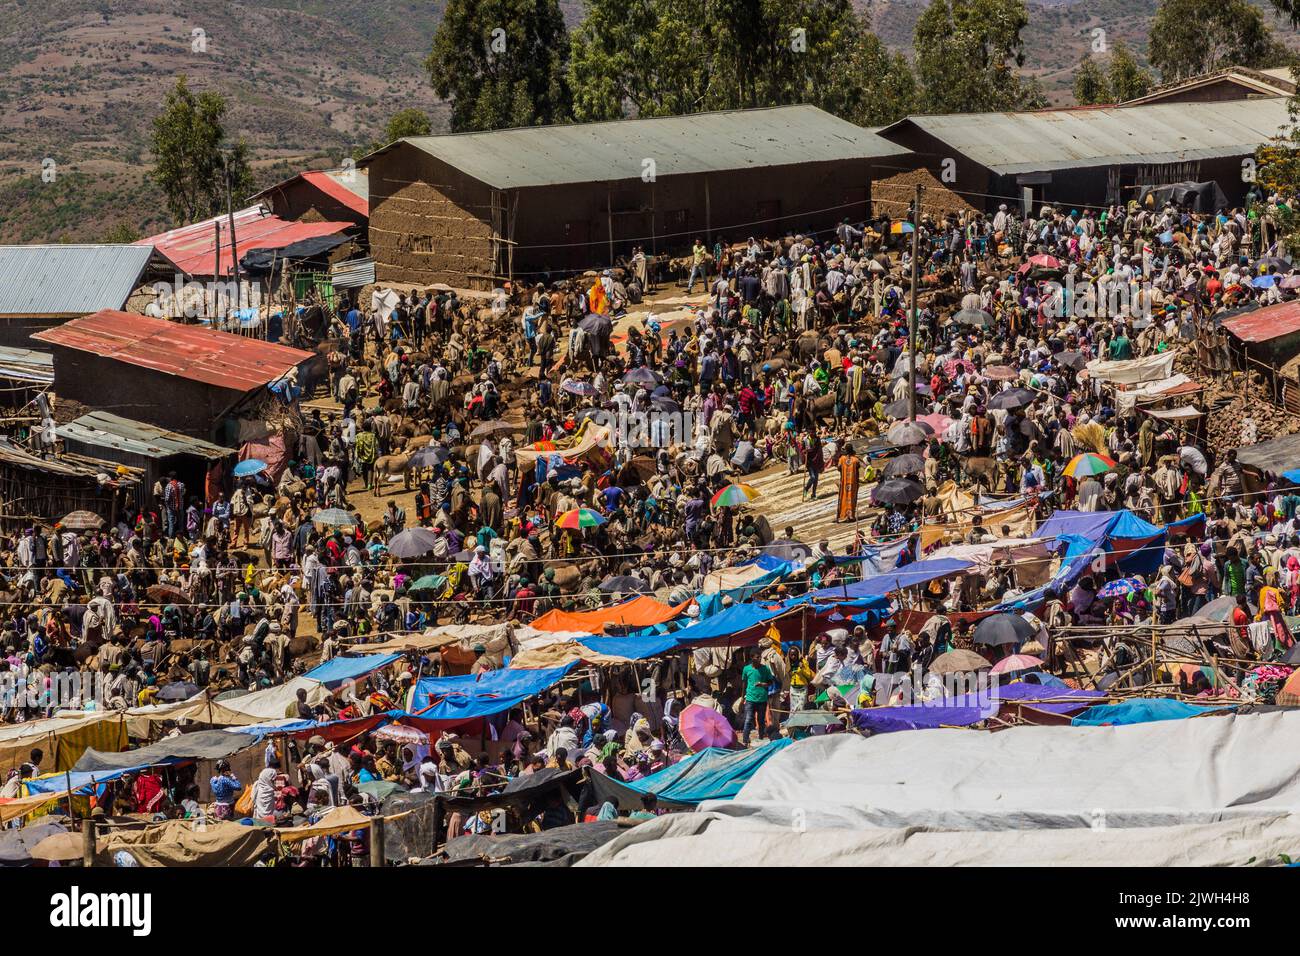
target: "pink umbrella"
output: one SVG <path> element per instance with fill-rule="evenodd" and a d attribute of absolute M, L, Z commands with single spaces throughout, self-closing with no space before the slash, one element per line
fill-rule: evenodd
<path fill-rule="evenodd" d="M 1281 280 L 1280 285 L 1281 288 L 1289 290 L 1300 288 L 1300 275 L 1288 275 Z"/>
<path fill-rule="evenodd" d="M 681 713 L 679 728 L 682 738 L 693 751 L 699 751 L 709 747 L 723 748 L 730 747 L 735 741 L 735 732 L 725 716 L 711 708 L 695 704 L 686 707 Z"/>
<path fill-rule="evenodd" d="M 951 425 L 954 419 L 940 413 L 932 413 L 927 415 L 917 417 L 917 421 L 927 423 L 933 428 L 936 435 L 942 436 Z"/>
<path fill-rule="evenodd" d="M 993 665 L 990 673 L 997 674 L 1002 674 L 1016 671 L 1036 669 L 1043 666 L 1043 661 L 1034 655 L 1016 654 L 1002 659 Z"/>

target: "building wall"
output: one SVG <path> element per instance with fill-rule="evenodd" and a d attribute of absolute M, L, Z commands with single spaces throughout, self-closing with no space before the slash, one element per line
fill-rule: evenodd
<path fill-rule="evenodd" d="M 870 216 L 870 183 L 878 168 L 866 160 L 858 160 L 661 177 L 652 182 L 635 179 L 606 183 L 587 183 L 519 190 L 515 215 L 513 273 L 519 279 L 532 282 L 557 273 L 606 268 L 615 259 L 630 255 L 633 245 L 642 246 L 648 254 L 679 254 L 688 250 L 694 239 L 742 241 L 748 237 L 825 230 L 846 218 L 858 222 Z"/>
<path fill-rule="evenodd" d="M 367 218 L 351 208 L 339 202 L 307 181 L 296 179 L 286 186 L 272 191 L 266 198 L 275 215 L 287 220 L 346 222 L 356 223 L 364 230 Z"/>
<path fill-rule="evenodd" d="M 1227 78 L 1223 78 L 1214 82 L 1194 88 L 1176 88 L 1154 97 L 1144 99 L 1143 104 L 1158 103 L 1189 103 L 1233 101 L 1268 96 Z"/>
<path fill-rule="evenodd" d="M 459 288 L 476 287 L 475 277 L 494 275 L 492 189 L 410 145 L 400 145 L 376 157 L 369 166 L 370 210 L 369 233 L 371 254 L 376 262 L 376 283 L 400 286 L 445 283 Z"/>
<path fill-rule="evenodd" d="M 6 315 L 0 317 L 0 346 L 23 349 L 42 348 L 30 340 L 31 335 L 63 324 L 79 315 L 29 316 Z"/>
<path fill-rule="evenodd" d="M 160 373 L 105 357 L 51 344 L 54 359 L 55 381 L 54 390 L 57 397 L 76 401 L 94 409 L 100 409 L 211 442 L 222 417 L 245 393 Z"/>

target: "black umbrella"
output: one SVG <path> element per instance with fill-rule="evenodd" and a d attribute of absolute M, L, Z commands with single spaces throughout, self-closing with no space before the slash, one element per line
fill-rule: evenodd
<path fill-rule="evenodd" d="M 609 593 L 648 593 L 650 589 L 648 583 L 638 577 L 627 575 L 610 576 L 600 583 L 600 590 Z"/>
<path fill-rule="evenodd" d="M 902 398 L 894 401 L 884 407 L 884 413 L 888 416 L 895 419 L 903 419 L 908 416 L 910 409 L 910 401 L 906 398 Z"/>
<path fill-rule="evenodd" d="M 1056 362 L 1061 366 L 1077 372 L 1085 367 L 1086 361 L 1083 355 L 1076 351 L 1062 351 L 1055 356 Z"/>
<path fill-rule="evenodd" d="M 500 433 L 510 433 L 522 430 L 523 426 L 497 419 L 483 422 L 479 424 L 470 432 L 469 437 L 481 439 Z"/>
<path fill-rule="evenodd" d="M 622 379 L 624 383 L 643 385 L 660 384 L 663 380 L 662 376 L 653 370 L 645 366 L 632 369 L 625 373 Z"/>
<path fill-rule="evenodd" d="M 924 443 L 930 435 L 934 434 L 934 428 L 927 423 L 916 421 L 898 422 L 891 427 L 886 436 L 889 441 L 899 446 L 910 446 Z"/>
<path fill-rule="evenodd" d="M 677 413 L 681 411 L 681 406 L 678 402 L 671 398 L 665 397 L 653 397 L 650 402 L 651 408 L 656 411 L 668 413 Z"/>
<path fill-rule="evenodd" d="M 181 681 L 179 682 L 171 682 L 163 685 L 158 694 L 158 699 L 169 701 L 176 701 L 187 700 L 199 693 L 200 688 L 192 682 Z"/>
<path fill-rule="evenodd" d="M 1021 615 L 1010 613 L 999 613 L 983 619 L 975 626 L 972 643 L 993 646 L 1006 645 L 1022 643 L 1036 636 L 1037 632 Z"/>
<path fill-rule="evenodd" d="M 952 318 L 953 323 L 985 328 L 991 327 L 994 318 L 987 312 L 979 309 L 962 309 L 954 314 Z"/>
<path fill-rule="evenodd" d="M 583 332 L 589 335 L 597 335 L 608 334 L 612 329 L 612 320 L 610 316 L 596 313 L 592 313 L 579 320 L 578 325 Z"/>
<path fill-rule="evenodd" d="M 885 465 L 882 474 L 887 479 L 922 473 L 925 467 L 925 461 L 921 456 L 909 453 L 894 458 Z"/>
<path fill-rule="evenodd" d="M 872 490 L 872 498 L 876 503 L 895 505 L 912 503 L 925 495 L 925 487 L 918 482 L 907 478 L 897 478 L 883 481 Z"/>
<path fill-rule="evenodd" d="M 439 539 L 438 535 L 430 529 L 417 527 L 404 530 L 393 537 L 388 544 L 388 551 L 400 560 L 409 560 L 433 552 Z"/>
<path fill-rule="evenodd" d="M 415 451 L 411 456 L 410 463 L 412 467 L 420 468 L 437 466 L 447 461 L 450 456 L 450 450 L 444 446 L 437 444 L 430 444 Z"/>
<path fill-rule="evenodd" d="M 1283 272 L 1289 271 L 1292 267 L 1292 263 L 1287 259 L 1274 256 L 1263 256 L 1255 261 L 1256 270 L 1263 269 L 1267 270 L 1274 267 Z"/>
<path fill-rule="evenodd" d="M 997 393 L 989 401 L 987 406 L 991 409 L 1005 409 L 1010 410 L 1024 408 L 1033 403 L 1037 397 L 1036 393 L 1028 389 L 1022 388 L 1012 388 Z"/>

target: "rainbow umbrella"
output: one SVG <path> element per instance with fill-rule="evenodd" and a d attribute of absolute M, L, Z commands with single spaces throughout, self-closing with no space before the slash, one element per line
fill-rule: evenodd
<path fill-rule="evenodd" d="M 734 507 L 746 504 L 759 496 L 759 492 L 751 486 L 741 483 L 733 483 L 727 485 L 714 494 L 711 499 L 711 507 L 715 509 L 722 507 Z"/>
<path fill-rule="evenodd" d="M 1062 474 L 1076 479 L 1105 473 L 1111 471 L 1116 465 L 1115 461 L 1107 457 L 1093 453 L 1087 452 L 1075 456 L 1063 469 Z"/>
<path fill-rule="evenodd" d="M 890 229 L 891 234 L 905 234 L 914 232 L 914 227 L 912 223 L 902 220 L 892 222 Z"/>
<path fill-rule="evenodd" d="M 558 517 L 555 523 L 557 527 L 565 529 L 575 529 L 595 527 L 605 523 L 606 519 L 598 513 L 590 509 L 578 508 L 565 512 Z"/>
<path fill-rule="evenodd" d="M 1043 661 L 1036 656 L 1023 654 L 1014 654 L 1004 658 L 995 663 L 991 669 L 992 674 L 1003 674 L 1017 671 L 1037 669 L 1043 667 Z"/>

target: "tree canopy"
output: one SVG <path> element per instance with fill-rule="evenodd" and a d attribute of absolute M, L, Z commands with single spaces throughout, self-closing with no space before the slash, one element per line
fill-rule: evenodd
<path fill-rule="evenodd" d="M 153 121 L 151 147 L 155 163 L 153 175 L 163 192 L 169 212 L 179 223 L 189 223 L 211 217 L 226 210 L 226 163 L 229 167 L 232 203 L 239 208 L 254 190 L 249 164 L 247 143 L 242 140 L 224 148 L 225 133 L 223 122 L 228 107 L 223 96 L 211 90 L 195 95 L 183 74 L 168 94 L 162 111 Z"/>

